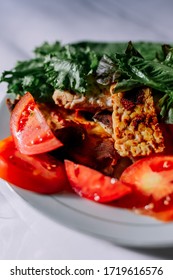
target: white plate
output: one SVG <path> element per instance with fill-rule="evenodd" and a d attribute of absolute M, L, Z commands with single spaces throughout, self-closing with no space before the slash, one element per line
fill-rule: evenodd
<path fill-rule="evenodd" d="M 8 185 L 8 186 L 14 190 L 16 194 L 23 198 L 27 203 L 51 218 L 68 226 L 87 233 L 96 235 L 99 237 L 111 240 L 118 244 L 139 247 L 147 247 L 166 246 L 173 245 L 173 222 L 165 223 L 161 222 L 149 217 L 138 215 L 130 211 L 123 209 L 118 209 L 110 206 L 97 204 L 93 202 L 83 199 L 73 194 L 63 195 L 65 194 L 50 196 L 44 196 L 36 194 Z M 0 137 L 1 139 L 9 135 L 9 115 L 4 100 L 0 107 Z"/>

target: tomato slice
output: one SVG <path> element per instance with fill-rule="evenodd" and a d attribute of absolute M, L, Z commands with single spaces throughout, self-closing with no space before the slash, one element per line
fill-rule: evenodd
<path fill-rule="evenodd" d="M 53 157 L 48 154 L 41 154 L 32 156 L 21 154 L 16 148 L 12 137 L 9 137 L 0 141 L 0 178 L 1 178 L 19 187 L 35 192 L 45 194 L 51 194 L 56 193 L 69 188 L 69 183 L 65 171 L 64 164 L 57 160 Z"/>
<path fill-rule="evenodd" d="M 125 184 L 117 180 L 117 179 L 106 176 L 99 172 L 95 170 L 85 166 L 84 165 L 76 164 L 74 162 L 67 160 L 65 160 L 65 166 L 67 174 L 67 176 L 72 187 L 77 194 L 88 199 L 93 200 L 97 202 L 107 202 L 112 201 L 118 199 L 127 194 L 131 192 L 131 188 L 130 188 Z"/>
<path fill-rule="evenodd" d="M 51 130 L 33 98 L 31 94 L 28 91 L 20 100 L 16 105 L 11 115 L 10 124 L 11 133 L 15 142 L 17 148 L 21 153 L 31 155 L 42 153 L 53 150 L 62 146 L 63 144 L 56 138 Z"/>
<path fill-rule="evenodd" d="M 121 182 L 131 185 L 134 191 L 136 190 L 142 194 L 146 196 L 150 196 L 156 201 L 157 201 L 173 193 L 173 156 L 165 155 L 167 156 L 161 155 L 162 156 L 157 156 L 142 158 L 144 159 L 139 160 L 127 168 L 122 174 L 120 178 Z"/>

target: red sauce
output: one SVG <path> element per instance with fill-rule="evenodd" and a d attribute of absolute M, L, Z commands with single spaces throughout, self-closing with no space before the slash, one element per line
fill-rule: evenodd
<path fill-rule="evenodd" d="M 165 222 L 173 220 L 173 194 L 168 196 L 165 198 L 157 202 L 153 201 L 151 197 L 144 196 L 140 194 L 135 193 L 133 193 L 124 197 L 117 201 L 110 203 L 109 205 L 113 207 L 117 207 L 127 209 L 139 214 L 144 215 L 150 216 L 156 219 L 161 220 Z"/>

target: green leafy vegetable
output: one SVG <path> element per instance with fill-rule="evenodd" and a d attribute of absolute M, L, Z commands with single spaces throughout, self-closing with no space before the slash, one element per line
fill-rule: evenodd
<path fill-rule="evenodd" d="M 122 91 L 130 91 L 135 88 L 145 86 L 152 88 L 156 92 L 158 92 L 161 97 L 158 102 L 161 116 L 169 123 L 173 123 L 173 50 L 171 46 L 167 44 L 144 42 L 128 42 L 112 42 L 108 43 L 102 42 L 84 42 L 62 45 L 58 41 L 53 44 L 45 43 L 38 47 L 34 51 L 34 57 L 29 60 L 23 61 L 19 61 L 11 71 L 4 71 L 1 76 L 0 82 L 7 82 L 8 86 L 7 91 L 16 95 L 24 95 L 26 91 L 30 91 L 37 101 L 46 102 L 51 102 L 53 93 L 55 89 L 66 90 L 80 94 L 99 94 L 102 88 L 108 86 L 113 83 L 116 83 L 115 92 Z"/>
<path fill-rule="evenodd" d="M 56 55 L 51 55 L 46 58 L 45 63 L 45 73 L 47 78 L 47 82 L 49 83 L 56 89 L 73 91 L 77 93 L 86 93 L 90 91 L 90 86 L 91 76 L 95 74 L 95 71 L 98 64 L 98 61 L 96 53 L 92 51 L 88 48 L 80 48 L 76 49 L 74 46 L 67 45 Z M 95 79 L 93 79 L 93 83 L 97 84 L 96 83 Z"/>
<path fill-rule="evenodd" d="M 114 57 L 103 56 L 99 63 L 97 70 L 97 82 L 104 85 L 112 83 L 117 83 L 113 92 L 128 91 L 134 88 L 145 86 L 149 87 L 163 93 L 162 94 L 162 98 L 158 101 L 161 109 L 160 113 L 163 118 L 165 118 L 165 121 L 169 123 L 173 123 L 173 49 L 167 45 L 164 45 L 161 49 L 161 51 L 155 54 L 155 58 L 151 60 L 144 58 L 134 47 L 130 41 L 130 43 L 125 52 L 121 54 L 115 53 Z"/>
<path fill-rule="evenodd" d="M 15 94 L 24 95 L 26 91 L 30 91 L 36 100 L 44 102 L 47 101 L 52 101 L 52 95 L 55 89 L 74 91 L 77 93 L 91 93 L 93 88 L 99 92 L 100 85 L 96 81 L 94 76 L 98 62 L 98 55 L 87 46 L 85 48 L 78 45 L 68 45 L 62 46 L 58 41 L 54 44 L 45 43 L 41 46 L 34 49 L 35 57 L 26 61 L 19 61 L 11 71 L 6 71 L 2 74 L 0 82 L 8 82 L 8 87 L 7 92 Z"/>

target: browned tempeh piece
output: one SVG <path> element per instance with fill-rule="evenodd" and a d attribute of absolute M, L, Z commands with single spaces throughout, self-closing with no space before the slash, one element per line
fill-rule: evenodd
<path fill-rule="evenodd" d="M 115 143 L 115 148 L 120 155 L 124 157 L 132 157 L 145 156 L 149 155 L 154 152 L 157 153 L 164 151 L 164 139 L 162 133 L 160 129 L 154 105 L 153 97 L 152 97 L 150 88 L 140 89 L 136 95 L 135 101 L 130 100 L 127 95 L 129 93 L 113 93 L 114 85 L 111 88 L 112 99 L 113 103 L 113 112 L 112 116 L 113 120 L 113 136 Z"/>
<path fill-rule="evenodd" d="M 100 110 L 109 109 L 113 110 L 112 109 L 112 103 L 111 96 L 109 90 L 105 90 L 101 91 L 98 95 L 98 92 L 93 92 L 91 96 L 91 94 L 73 94 L 68 91 L 55 90 L 53 97 L 55 104 L 66 109 L 74 109 L 91 110 L 91 111 L 96 109 L 97 110 L 102 109 Z"/>

